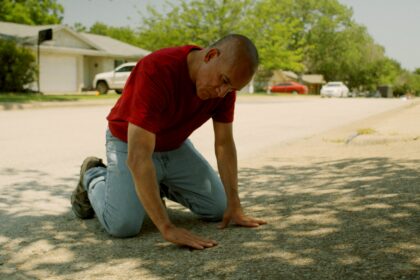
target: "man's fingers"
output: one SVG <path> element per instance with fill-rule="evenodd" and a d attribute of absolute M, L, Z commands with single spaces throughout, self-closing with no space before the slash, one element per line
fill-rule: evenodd
<path fill-rule="evenodd" d="M 256 222 L 250 221 L 243 221 L 239 223 L 236 224 L 240 226 L 251 227 L 257 227 L 260 225 Z"/>
<path fill-rule="evenodd" d="M 220 229 L 223 229 L 227 227 L 230 221 L 230 218 L 223 218 L 222 222 L 218 225 L 219 230 Z"/>
<path fill-rule="evenodd" d="M 178 228 L 173 228 L 170 232 L 165 235 L 165 239 L 170 242 L 177 244 L 181 246 L 187 246 L 192 248 L 201 250 L 207 248 L 213 247 L 217 245 L 216 241 L 204 238 L 201 237 L 193 234 L 187 230 L 186 229 Z"/>
<path fill-rule="evenodd" d="M 190 238 L 195 241 L 202 243 L 206 245 L 206 244 L 210 246 L 215 245 L 217 245 L 217 241 L 210 239 L 200 237 L 202 236 L 195 235 L 190 232 L 187 232 Z"/>
<path fill-rule="evenodd" d="M 217 242 L 214 240 L 205 239 L 199 236 L 194 235 L 189 232 L 188 233 L 186 237 L 188 239 L 186 245 L 193 248 L 201 250 L 202 249 L 213 247 L 217 245 Z"/>
<path fill-rule="evenodd" d="M 248 227 L 257 227 L 261 225 L 265 224 L 267 223 L 263 220 L 256 219 L 250 218 L 249 219 L 243 220 L 237 223 L 237 225 Z"/>
<path fill-rule="evenodd" d="M 217 242 L 211 242 L 199 240 L 195 240 L 193 241 L 189 241 L 189 242 L 188 246 L 193 248 L 201 250 L 202 249 L 209 248 L 213 247 L 217 245 Z"/>
<path fill-rule="evenodd" d="M 246 217 L 243 219 L 234 219 L 233 223 L 239 226 L 250 227 L 257 227 L 261 225 L 266 224 L 266 221 L 263 220 Z M 221 229 L 225 228 L 229 225 L 230 221 L 230 218 L 224 218 L 222 222 L 218 225 L 218 228 Z"/>
<path fill-rule="evenodd" d="M 205 247 L 212 247 L 217 245 L 218 243 L 216 241 L 212 240 L 198 239 L 200 240 L 196 240 L 194 241 L 201 245 Z"/>
<path fill-rule="evenodd" d="M 257 219 L 252 219 L 252 222 L 258 223 L 260 225 L 267 224 L 267 222 L 263 220 Z"/>
<path fill-rule="evenodd" d="M 267 222 L 263 220 L 257 220 L 257 222 L 261 225 L 267 224 Z"/>

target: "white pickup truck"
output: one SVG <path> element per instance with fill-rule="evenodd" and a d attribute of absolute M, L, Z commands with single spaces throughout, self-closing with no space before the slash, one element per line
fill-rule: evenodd
<path fill-rule="evenodd" d="M 130 63 L 125 63 L 119 66 L 115 69 L 113 71 L 100 73 L 96 74 L 93 81 L 93 87 L 101 94 L 106 94 L 110 89 L 115 91 L 116 93 L 121 94 L 125 84 L 132 70 L 136 66 L 136 62 L 128 62 Z"/>

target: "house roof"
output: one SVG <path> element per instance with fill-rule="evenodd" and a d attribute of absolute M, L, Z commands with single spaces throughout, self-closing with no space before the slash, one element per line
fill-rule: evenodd
<path fill-rule="evenodd" d="M 85 51 L 93 56 L 96 52 L 99 55 L 103 55 L 129 57 L 142 57 L 147 55 L 151 52 L 120 41 L 106 36 L 86 33 L 79 33 L 66 26 L 60 25 L 51 25 L 33 26 L 7 22 L 0 22 L 0 38 L 13 38 L 20 42 L 25 44 L 36 45 L 37 41 L 38 31 L 51 28 L 55 32 L 65 31 L 71 34 L 76 38 L 88 46 L 88 47 Z M 54 46 L 48 45 L 49 49 L 53 48 L 60 49 L 60 46 Z M 80 53 L 81 49 L 79 48 L 75 48 L 75 52 Z M 72 51 L 68 48 L 61 48 L 67 51 Z"/>
<path fill-rule="evenodd" d="M 101 47 L 105 52 L 109 53 L 123 56 L 124 55 L 132 56 L 140 54 L 142 56 L 149 55 L 150 51 L 145 50 L 115 39 L 105 36 L 95 34 L 83 33 L 78 33 L 80 34 Z"/>
<path fill-rule="evenodd" d="M 21 24 L 6 22 L 0 22 L 0 34 L 12 37 L 22 38 L 20 39 L 27 38 L 37 36 L 38 32 L 39 31 L 45 29 L 51 28 L 53 29 L 59 26 L 60 25 L 50 25 L 34 26 Z"/>
<path fill-rule="evenodd" d="M 298 75 L 292 71 L 282 71 L 285 76 L 292 79 L 296 80 L 298 79 Z"/>
<path fill-rule="evenodd" d="M 302 80 L 304 83 L 313 84 L 324 84 L 325 82 L 323 75 L 317 74 L 304 74 L 306 75 L 302 75 Z"/>

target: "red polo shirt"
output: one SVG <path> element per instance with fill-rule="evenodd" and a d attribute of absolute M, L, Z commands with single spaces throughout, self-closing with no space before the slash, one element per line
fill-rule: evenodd
<path fill-rule="evenodd" d="M 211 118 L 216 121 L 228 123 L 233 121 L 236 93 L 231 93 L 223 98 L 201 100 L 196 93 L 196 87 L 189 77 L 187 61 L 187 56 L 190 51 L 201 48 L 195 46 L 178 47 L 162 49 L 147 56 L 138 62 L 127 81 L 122 95 L 107 117 L 111 133 L 122 141 L 127 142 L 128 122 L 132 123 L 155 134 L 156 138 L 155 151 L 166 151 L 178 148 L 189 137 L 192 132 Z"/>

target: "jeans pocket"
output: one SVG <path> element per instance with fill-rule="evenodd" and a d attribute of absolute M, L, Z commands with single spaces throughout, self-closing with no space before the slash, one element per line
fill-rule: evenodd
<path fill-rule="evenodd" d="M 108 173 L 118 174 L 120 176 L 128 172 L 128 169 L 126 163 L 128 155 L 128 145 L 124 142 L 115 137 L 110 133 L 107 132 L 106 141 L 107 162 L 108 164 Z"/>
<path fill-rule="evenodd" d="M 128 149 L 128 147 L 127 143 L 120 140 L 112 135 L 109 130 L 108 130 L 106 134 L 106 146 L 107 152 L 112 152 L 127 153 Z"/>

